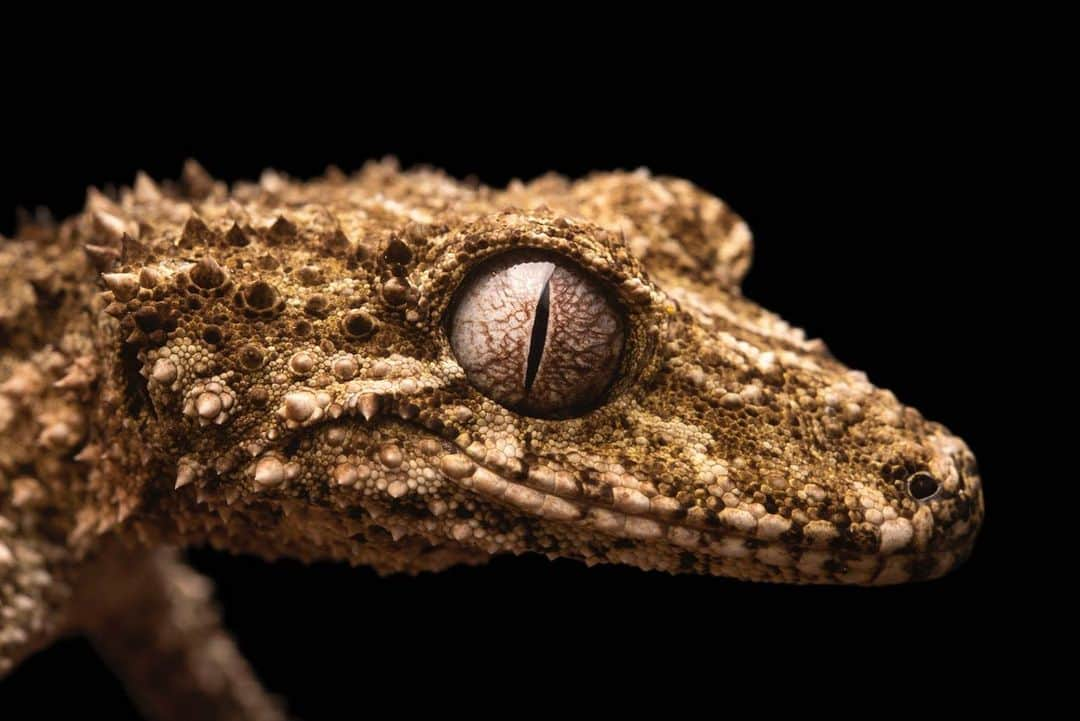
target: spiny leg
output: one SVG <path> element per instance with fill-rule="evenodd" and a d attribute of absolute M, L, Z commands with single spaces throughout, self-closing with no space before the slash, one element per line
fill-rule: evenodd
<path fill-rule="evenodd" d="M 221 625 L 219 614 L 212 601 L 212 583 L 183 563 L 173 549 L 164 549 L 135 555 L 118 555 L 102 561 L 87 576 L 86 594 L 80 593 L 80 623 L 105 660 L 121 677 L 139 708 L 153 721 L 200 719 L 208 721 L 275 721 L 286 717 L 279 703 L 264 691 L 251 669 Z"/>

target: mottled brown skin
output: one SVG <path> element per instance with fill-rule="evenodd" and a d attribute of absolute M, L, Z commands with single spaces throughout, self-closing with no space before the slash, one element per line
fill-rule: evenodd
<path fill-rule="evenodd" d="M 157 718 L 279 718 L 279 708 L 265 697 L 214 619 L 205 587 L 167 549 L 200 544 L 272 558 L 338 559 L 388 572 L 415 572 L 484 561 L 497 552 L 533 552 L 604 563 L 777 582 L 884 584 L 939 577 L 967 556 L 982 518 L 982 496 L 973 456 L 962 441 L 833 359 L 823 346 L 739 294 L 751 253 L 750 232 L 722 202 L 681 180 L 631 173 L 599 174 L 574 182 L 553 175 L 498 191 L 384 161 L 302 184 L 273 173 L 229 189 L 191 163 L 178 184 L 156 185 L 143 175 L 113 199 L 91 190 L 84 213 L 57 226 L 31 220 L 0 246 L 0 673 L 59 633 L 88 632 L 125 677 L 148 713 Z M 455 292 L 471 270 L 501 252 L 524 247 L 564 259 L 605 288 L 624 315 L 625 344 L 613 384 L 597 402 L 570 418 L 531 418 L 494 403 L 468 382 L 449 345 L 445 323 Z"/>

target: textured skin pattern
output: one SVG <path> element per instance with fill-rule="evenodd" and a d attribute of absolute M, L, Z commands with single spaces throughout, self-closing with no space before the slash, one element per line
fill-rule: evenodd
<path fill-rule="evenodd" d="M 603 563 L 776 582 L 884 584 L 939 577 L 968 555 L 982 516 L 982 494 L 973 456 L 962 441 L 831 357 L 822 345 L 740 295 L 738 284 L 751 258 L 750 232 L 724 204 L 685 181 L 636 173 L 602 173 L 572 183 L 554 175 L 496 190 L 385 162 L 300 184 L 268 171 L 258 183 L 226 187 L 189 163 L 180 183 L 159 186 L 143 176 L 113 199 L 91 190 L 85 212 L 59 226 L 29 220 L 0 252 L 0 673 L 56 632 L 93 626 L 82 609 L 107 573 L 79 574 L 87 563 L 105 564 L 117 546 L 134 549 L 201 544 L 273 558 L 337 559 L 390 572 L 414 572 L 482 562 L 493 554 L 533 552 Z M 573 418 L 545 419 L 522 415 L 493 402 L 469 382 L 446 338 L 446 314 L 461 283 L 481 262 L 522 247 L 565 258 L 606 290 L 623 315 L 624 345 L 614 382 L 594 408 Z M 931 476 L 932 497 L 919 500 L 908 490 L 915 475 Z M 207 703 L 207 717 L 232 718 L 220 700 Z"/>

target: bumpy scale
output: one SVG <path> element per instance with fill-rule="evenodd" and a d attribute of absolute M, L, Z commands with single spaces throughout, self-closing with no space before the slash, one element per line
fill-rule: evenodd
<path fill-rule="evenodd" d="M 267 698 L 217 624 L 206 583 L 174 557 L 174 548 L 199 544 L 272 558 L 338 559 L 392 573 L 435 570 L 511 552 L 775 582 L 884 584 L 939 577 L 968 555 L 982 516 L 982 494 L 973 456 L 962 441 L 831 357 L 824 346 L 743 297 L 737 288 L 752 254 L 749 230 L 723 203 L 685 181 L 638 172 L 597 174 L 574 182 L 553 175 L 498 191 L 385 161 L 301 184 L 271 172 L 230 189 L 189 162 L 179 183 L 158 185 L 143 175 L 113 198 L 91 189 L 84 213 L 59 225 L 27 217 L 14 239 L 0 242 L 0 674 L 59 633 L 81 630 L 95 639 L 151 716 L 178 717 L 177 697 L 204 718 L 280 718 L 281 710 Z M 447 337 L 456 292 L 474 270 L 505 252 L 523 250 L 561 260 L 606 293 L 621 316 L 612 383 L 585 409 L 558 417 L 534 417 L 495 402 L 471 383 Z M 146 679 L 145 653 L 170 660 L 168 682 Z"/>

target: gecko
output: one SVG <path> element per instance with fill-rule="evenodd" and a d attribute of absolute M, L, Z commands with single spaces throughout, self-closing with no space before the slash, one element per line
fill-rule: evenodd
<path fill-rule="evenodd" d="M 751 232 L 726 203 L 685 180 L 635 172 L 597 172 L 575 181 L 554 174 L 496 189 L 425 167 L 404 170 L 387 158 L 348 175 L 334 168 L 307 182 L 268 170 L 255 182 L 224 183 L 190 160 L 177 181 L 156 182 L 140 172 L 129 189 L 88 191 L 84 212 L 59 224 L 42 215 L 24 217 L 13 239 L 0 239 L 0 674 L 62 634 L 87 635 L 150 719 L 284 719 L 283 705 L 265 693 L 219 621 L 210 583 L 181 560 L 184 547 L 203 546 L 272 559 L 335 560 L 391 573 L 434 571 L 510 552 L 777 583 L 887 585 L 942 577 L 969 556 L 985 510 L 974 455 L 962 440 L 835 359 L 824 345 L 742 295 L 739 285 L 751 261 Z"/>

